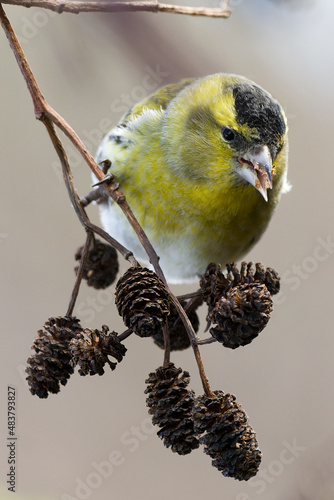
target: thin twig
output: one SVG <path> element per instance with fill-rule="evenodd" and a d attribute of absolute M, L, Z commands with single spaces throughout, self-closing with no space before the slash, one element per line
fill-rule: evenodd
<path fill-rule="evenodd" d="M 196 290 L 198 291 L 188 293 L 183 295 L 178 295 L 177 297 L 179 301 L 183 301 L 184 300 L 186 301 L 190 299 L 194 299 L 203 295 L 203 293 L 201 289 Z"/>
<path fill-rule="evenodd" d="M 72 316 L 77 297 L 78 297 L 79 289 L 83 278 L 84 270 L 88 257 L 91 245 L 94 237 L 92 231 L 87 231 L 86 239 L 81 258 L 80 263 L 77 274 L 74 287 L 72 293 L 68 308 L 66 315 Z"/>
<path fill-rule="evenodd" d="M 164 358 L 163 367 L 165 367 L 169 364 L 170 360 L 170 334 L 168 324 L 167 322 L 163 327 L 164 350 Z"/>
<path fill-rule="evenodd" d="M 204 391 L 207 396 L 212 396 L 213 394 L 210 387 L 208 379 L 205 372 L 199 349 L 197 344 L 197 340 L 195 332 L 191 323 L 188 317 L 180 303 L 176 297 L 172 293 L 168 288 L 168 290 L 173 304 L 177 310 L 186 330 L 192 346 L 199 371 L 200 376 Z"/>
<path fill-rule="evenodd" d="M 199 295 L 194 297 L 190 299 L 187 303 L 184 308 L 186 313 L 189 315 L 190 312 L 194 311 L 203 304 L 204 300 L 203 299 L 203 295 L 201 294 Z"/>
<path fill-rule="evenodd" d="M 133 330 L 131 329 L 127 329 L 127 330 L 117 336 L 120 341 L 122 341 L 129 337 L 133 332 Z"/>
<path fill-rule="evenodd" d="M 201 340 L 199 339 L 196 341 L 197 345 L 205 345 L 213 343 L 217 341 L 218 340 L 213 337 L 212 337 L 205 339 Z"/>
<path fill-rule="evenodd" d="M 128 260 L 133 267 L 139 266 L 139 264 L 135 258 L 132 252 L 125 247 L 112 237 L 108 233 L 98 226 L 92 223 L 88 218 L 84 222 L 85 229 L 89 229 L 100 236 L 121 253 L 126 260 Z"/>
<path fill-rule="evenodd" d="M 178 301 L 179 301 L 189 318 L 189 313 L 196 311 L 198 307 L 200 307 L 203 303 L 203 298 L 202 293 L 199 294 L 195 294 L 192 298 L 187 301 L 185 305 L 182 305 L 182 302 L 186 300 L 184 298 L 180 300 L 180 296 L 176 297 Z M 173 325 L 174 328 L 181 320 L 182 319 L 178 316 Z"/>
<path fill-rule="evenodd" d="M 114 13 L 121 12 L 135 12 L 142 11 L 155 13 L 162 12 L 187 15 L 224 18 L 228 18 L 232 12 L 227 8 L 229 4 L 225 1 L 220 8 L 193 7 L 143 1 L 134 2 L 90 1 L 75 1 L 69 0 L 65 1 L 59 0 L 3 0 L 3 4 L 17 5 L 27 7 L 37 7 L 51 10 L 60 14 L 64 12 L 72 13 L 76 14 L 80 13 L 99 12 L 110 12 Z"/>

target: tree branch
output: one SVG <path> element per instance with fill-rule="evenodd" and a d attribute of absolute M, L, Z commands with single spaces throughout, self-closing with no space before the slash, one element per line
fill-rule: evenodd
<path fill-rule="evenodd" d="M 94 159 L 76 133 L 64 119 L 45 101 L 23 51 L 7 17 L 0 2 L 0 22 L 6 34 L 32 98 L 34 106 L 36 118 L 43 122 L 46 127 L 62 165 L 64 180 L 71 200 L 80 222 L 88 229 L 101 235 L 123 254 L 135 266 L 136 260 L 130 252 L 99 227 L 91 223 L 79 198 L 74 186 L 71 171 L 64 148 L 55 129 L 55 125 L 59 127 L 77 149 L 97 178 L 101 181 L 106 175 L 96 164 Z M 153 266 L 156 273 L 165 284 L 174 305 L 178 312 L 191 341 L 204 390 L 207 395 L 212 395 L 199 350 L 194 329 L 188 317 L 177 298 L 173 295 L 168 286 L 162 270 L 159 264 L 159 259 L 151 243 L 135 217 L 122 192 L 118 190 L 118 185 L 110 181 L 103 183 L 103 187 L 109 195 L 120 207 L 135 231 Z M 80 284 L 78 278 L 72 297 L 69 310 L 73 310 L 77 290 Z M 165 357 L 165 363 L 169 358 L 169 350 L 167 346 Z M 87 237 L 86 252 L 88 248 L 89 239 Z M 45 2 L 56 2 L 56 0 L 45 0 Z M 167 330 L 165 330 L 165 339 L 167 336 Z"/>
<path fill-rule="evenodd" d="M 228 0 L 224 0 L 219 8 L 192 7 L 142 1 L 128 2 L 85 1 L 80 1 L 42 0 L 3 0 L 2 3 L 6 4 L 22 6 L 29 8 L 34 7 L 44 8 L 56 12 L 60 14 L 64 12 L 75 14 L 86 12 L 109 12 L 113 13 L 122 12 L 138 12 L 142 11 L 155 13 L 162 12 L 172 13 L 197 16 L 228 18 L 231 12 L 228 8 Z"/>
<path fill-rule="evenodd" d="M 84 159 L 94 174 L 99 180 L 103 179 L 104 175 L 103 171 L 98 167 L 93 157 L 87 149 L 76 133 L 70 126 L 45 100 L 41 92 L 23 51 L 1 4 L 0 5 L 0 22 L 3 27 L 11 47 L 14 53 L 22 74 L 25 80 L 32 98 L 34 106 L 36 118 L 40 120 L 46 125 L 49 123 L 53 123 L 60 128 L 76 148 Z M 135 231 L 153 266 L 157 274 L 164 283 L 166 282 L 163 272 L 159 264 L 159 258 L 145 233 L 139 224 L 130 207 L 127 202 L 123 193 L 117 189 L 117 184 L 105 183 L 103 187 L 109 195 L 120 207 L 131 225 Z M 51 139 L 55 136 L 53 132 Z M 49 131 L 51 127 L 47 127 Z"/>

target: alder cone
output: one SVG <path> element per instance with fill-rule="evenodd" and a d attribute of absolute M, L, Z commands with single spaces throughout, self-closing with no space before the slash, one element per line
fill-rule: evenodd
<path fill-rule="evenodd" d="M 154 272 L 142 267 L 131 267 L 125 273 L 117 282 L 115 294 L 115 300 L 118 311 L 127 327 L 132 329 L 135 333 L 141 337 L 148 337 L 157 334 L 166 323 L 170 310 L 170 303 L 168 294 L 163 283 Z"/>
<path fill-rule="evenodd" d="M 238 285 L 228 291 L 225 296 L 221 297 L 214 308 L 209 315 L 209 320 L 218 326 L 210 328 L 210 334 L 226 347 L 232 349 L 249 344 L 264 329 L 268 322 L 273 308 L 273 304 L 271 296 L 266 286 L 257 282 L 249 284 Z"/>
<path fill-rule="evenodd" d="M 199 439 L 194 430 L 194 426 L 192 416 L 192 411 L 194 400 L 194 392 L 187 389 L 190 379 L 189 373 L 179 368 L 177 369 L 173 363 L 169 363 L 165 368 L 161 367 L 154 372 L 149 374 L 147 381 L 147 388 L 144 393 L 148 394 L 146 402 L 149 409 L 149 413 L 153 416 L 152 420 L 153 424 L 158 425 L 160 429 L 157 434 L 163 440 L 165 447 L 171 447 L 171 450 L 181 455 L 185 455 L 199 447 Z"/>
<path fill-rule="evenodd" d="M 31 349 L 35 350 L 35 354 L 29 357 L 27 361 L 28 366 L 26 367 L 27 379 L 31 393 L 41 398 L 47 398 L 50 393 L 58 393 L 60 390 L 60 384 L 65 386 L 70 376 L 74 371 L 74 365 L 71 353 L 69 349 L 70 341 L 82 332 L 82 328 L 77 318 L 68 316 L 63 317 L 52 317 L 48 319 L 44 325 L 43 329 L 38 331 L 38 335 L 33 344 Z"/>
<path fill-rule="evenodd" d="M 204 395 L 196 398 L 193 410 L 194 428 L 199 434 L 203 434 L 200 438 L 200 443 L 204 445 L 204 452 L 212 458 L 212 465 L 218 469 L 225 476 L 234 478 L 238 480 L 247 480 L 254 476 L 258 471 L 261 462 L 262 454 L 258 447 L 258 444 L 255 433 L 251 426 L 249 425 L 247 416 L 240 404 L 236 400 L 235 396 L 230 394 L 225 394 L 221 391 L 214 391 L 214 397 L 209 397 Z"/>
<path fill-rule="evenodd" d="M 255 265 L 251 262 L 242 261 L 240 268 L 233 262 L 226 263 L 226 270 L 225 275 L 219 264 L 210 263 L 205 272 L 201 277 L 200 284 L 204 301 L 209 305 L 209 313 L 213 309 L 222 296 L 226 295 L 228 291 L 237 286 L 247 284 L 256 283 L 265 285 L 271 295 L 277 294 L 280 289 L 280 279 L 276 270 L 269 267 L 265 268 L 262 263 L 256 263 Z"/>
<path fill-rule="evenodd" d="M 87 260 L 84 267 L 83 273 L 83 277 L 86 281 L 88 286 L 98 289 L 104 289 L 110 286 L 115 280 L 119 269 L 118 258 L 115 248 L 110 245 L 97 240 L 95 240 L 93 248 L 89 251 Z M 75 255 L 75 260 L 80 261 L 82 257 L 84 247 L 82 246 L 77 251 Z M 76 267 L 74 272 L 78 272 L 79 267 Z"/>
<path fill-rule="evenodd" d="M 118 362 L 122 361 L 127 349 L 120 341 L 116 332 L 109 332 L 109 326 L 103 325 L 101 330 L 95 329 L 84 329 L 83 332 L 78 334 L 75 338 L 71 340 L 70 346 L 70 350 L 73 357 L 73 362 L 79 366 L 79 374 L 83 376 L 88 375 L 104 375 L 104 366 L 107 364 L 113 371 L 118 364 L 108 358 L 112 357 Z"/>

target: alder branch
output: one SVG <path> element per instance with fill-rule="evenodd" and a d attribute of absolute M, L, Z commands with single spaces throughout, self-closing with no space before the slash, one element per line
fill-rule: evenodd
<path fill-rule="evenodd" d="M 43 122 L 48 132 L 62 165 L 64 180 L 72 203 L 79 219 L 86 229 L 101 235 L 114 246 L 134 265 L 138 264 L 132 253 L 125 248 L 99 227 L 91 223 L 75 189 L 71 171 L 64 148 L 55 129 L 55 125 L 59 127 L 77 149 L 99 181 L 104 180 L 105 174 L 97 165 L 94 159 L 76 133 L 70 126 L 45 100 L 12 27 L 0 2 L 0 21 L 27 85 L 33 101 L 36 118 Z M 208 396 L 212 394 L 200 354 L 194 329 L 186 313 L 177 298 L 173 295 L 168 286 L 162 270 L 159 264 L 159 258 L 145 233 L 136 219 L 122 192 L 118 190 L 118 185 L 112 183 L 112 178 L 102 184 L 106 192 L 120 207 L 135 231 L 153 266 L 156 273 L 164 283 L 174 305 L 178 312 L 190 339 L 198 367 L 204 391 Z M 75 300 L 80 284 L 78 279 L 72 294 L 69 310 L 73 310 Z M 165 364 L 169 359 L 169 349 L 167 348 L 165 354 Z M 167 337 L 166 329 L 163 336 Z M 87 242 L 86 251 L 88 246 Z"/>
<path fill-rule="evenodd" d="M 28 88 L 33 101 L 36 118 L 45 124 L 52 123 L 59 127 L 62 131 L 69 139 L 84 159 L 98 180 L 103 180 L 104 176 L 103 171 L 99 168 L 90 152 L 87 149 L 76 133 L 70 126 L 46 101 L 40 90 L 40 89 L 11 25 L 0 3 L 0 22 L 5 32 L 10 45 L 14 53 L 19 66 Z M 102 184 L 108 194 L 120 207 L 131 225 L 135 231 L 151 262 L 157 274 L 164 283 L 166 283 L 165 277 L 159 264 L 159 258 L 145 233 L 139 224 L 130 207 L 127 202 L 123 193 L 117 189 L 117 185 L 110 182 Z M 51 133 L 51 139 L 55 136 Z M 54 144 L 57 151 L 56 142 Z"/>
<path fill-rule="evenodd" d="M 109 12 L 113 13 L 124 12 L 148 12 L 157 13 L 162 12 L 196 16 L 212 17 L 219 18 L 228 18 L 232 12 L 228 8 L 228 0 L 224 0 L 219 8 L 193 7 L 143 1 L 133 2 L 122 2 L 88 1 L 81 1 L 41 0 L 3 0 L 2 3 L 5 4 L 21 6 L 29 8 L 32 7 L 37 7 L 51 10 L 60 14 L 66 12 L 73 14 L 95 12 Z"/>

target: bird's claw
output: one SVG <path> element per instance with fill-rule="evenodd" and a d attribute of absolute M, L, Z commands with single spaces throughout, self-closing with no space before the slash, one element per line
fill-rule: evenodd
<path fill-rule="evenodd" d="M 110 160 L 108 159 L 104 160 L 99 163 L 99 166 L 101 166 L 101 170 L 102 170 L 104 174 L 107 174 L 112 164 Z"/>
<path fill-rule="evenodd" d="M 100 185 L 111 182 L 114 178 L 114 174 L 110 173 L 107 173 L 102 179 L 96 183 L 91 186 L 93 187 L 100 186 Z M 119 186 L 119 185 L 117 182 L 117 186 L 116 190 Z"/>

